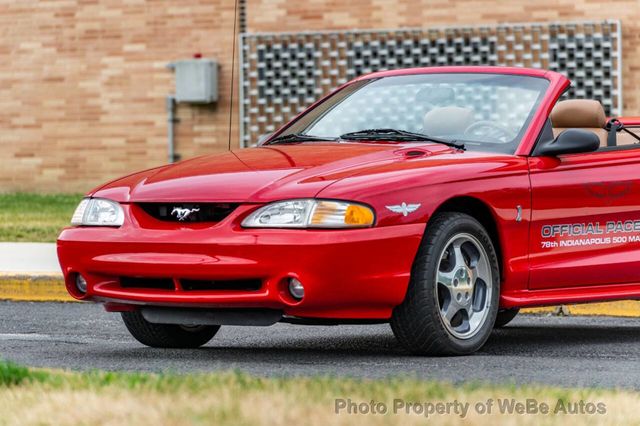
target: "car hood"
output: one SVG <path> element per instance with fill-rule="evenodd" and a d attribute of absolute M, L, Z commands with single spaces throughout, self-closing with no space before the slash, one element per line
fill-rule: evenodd
<path fill-rule="evenodd" d="M 438 158 L 452 162 L 461 157 L 462 152 L 442 145 L 430 144 L 420 144 L 322 143 L 315 142 L 294 145 L 265 146 L 205 156 L 134 174 L 114 181 L 92 192 L 92 196 L 109 198 L 122 202 L 209 202 L 214 201 L 237 202 L 266 202 L 279 199 L 316 196 L 320 191 L 339 180 L 371 170 L 393 167 L 416 158 Z"/>

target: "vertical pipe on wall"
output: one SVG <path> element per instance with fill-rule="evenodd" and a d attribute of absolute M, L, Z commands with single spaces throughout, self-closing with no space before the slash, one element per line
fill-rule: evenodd
<path fill-rule="evenodd" d="M 174 129 L 176 120 L 175 113 L 176 106 L 175 97 L 172 95 L 168 95 L 166 98 L 167 122 L 168 122 L 167 139 L 168 163 L 174 163 L 176 159 L 175 150 L 175 129 Z"/>

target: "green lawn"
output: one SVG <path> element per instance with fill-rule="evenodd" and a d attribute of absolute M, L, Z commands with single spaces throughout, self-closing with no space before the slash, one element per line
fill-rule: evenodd
<path fill-rule="evenodd" d="M 292 425 L 299 424 L 323 426 L 330 424 L 353 425 L 367 424 L 372 425 L 423 425 L 433 421 L 437 424 L 461 424 L 478 425 L 486 423 L 539 425 L 543 424 L 638 424 L 640 417 L 636 408 L 640 402 L 640 396 L 637 392 L 618 390 L 574 389 L 521 385 L 452 384 L 408 378 L 395 378 L 374 380 L 330 377 L 287 377 L 263 378 L 236 372 L 225 372 L 191 375 L 96 372 L 77 373 L 26 368 L 0 360 L 0 424 L 41 425 L 92 424 L 178 425 L 193 424 L 240 425 Z M 518 413 L 515 403 L 529 404 L 532 399 L 548 405 L 554 413 Z M 373 402 L 377 413 L 348 412 L 347 404 L 358 404 L 360 410 L 370 410 Z M 435 411 L 438 403 L 450 404 L 450 413 Z M 491 414 L 481 413 L 489 400 L 494 401 Z M 461 407 L 456 414 L 453 408 L 455 403 L 469 407 L 463 415 Z M 586 413 L 594 406 L 599 405 L 600 413 Z M 470 356 L 468 362 L 482 362 Z"/>
<path fill-rule="evenodd" d="M 13 194 L 0 194 L 0 242 L 54 242 L 62 228 L 68 225 L 74 210 L 83 196 L 79 194 L 67 194 L 45 195 L 25 193 L 17 193 Z"/>

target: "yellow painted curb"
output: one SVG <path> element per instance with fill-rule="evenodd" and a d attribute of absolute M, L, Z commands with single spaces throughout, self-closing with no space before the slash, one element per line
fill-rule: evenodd
<path fill-rule="evenodd" d="M 62 275 L 58 274 L 16 275 L 0 275 L 0 300 L 21 301 L 50 302 L 70 302 L 75 301 L 67 292 Z"/>
<path fill-rule="evenodd" d="M 629 317 L 640 317 L 640 301 L 630 300 L 625 300 L 621 301 L 617 301 L 601 303 L 582 304 L 572 305 L 567 305 L 563 307 L 564 313 L 573 316 L 606 316 Z M 536 314 L 547 313 L 554 313 L 558 311 L 558 307 L 544 307 L 540 308 L 533 308 L 523 309 L 521 313 L 532 313 Z"/>

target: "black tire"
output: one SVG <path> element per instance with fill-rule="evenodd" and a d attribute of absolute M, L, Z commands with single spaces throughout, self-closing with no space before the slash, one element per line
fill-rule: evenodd
<path fill-rule="evenodd" d="M 219 330 L 220 326 L 204 326 L 188 327 L 179 325 L 165 324 L 156 324 L 148 322 L 139 311 L 121 313 L 122 318 L 127 328 L 133 337 L 141 343 L 148 346 L 158 348 L 197 348 L 205 344 L 211 340 Z"/>
<path fill-rule="evenodd" d="M 511 322 L 518 314 L 520 310 L 519 308 L 512 308 L 510 309 L 500 309 L 498 312 L 495 323 L 494 328 L 500 328 L 505 326 Z"/>
<path fill-rule="evenodd" d="M 391 320 L 391 327 L 397 339 L 404 348 L 414 354 L 439 356 L 448 355 L 464 355 L 473 353 L 482 347 L 492 332 L 498 309 L 500 288 L 499 265 L 497 256 L 491 240 L 487 232 L 477 220 L 466 214 L 455 212 L 444 212 L 434 216 L 429 224 L 412 268 L 411 278 L 404 301 L 394 309 Z M 481 304 L 487 311 L 482 314 L 484 319 L 477 324 L 475 334 L 466 339 L 458 338 L 448 330 L 442 317 L 436 277 L 441 266 L 441 256 L 445 256 L 446 245 L 459 235 L 471 235 L 482 247 L 486 253 L 485 269 L 491 271 L 491 295 L 483 299 Z"/>

